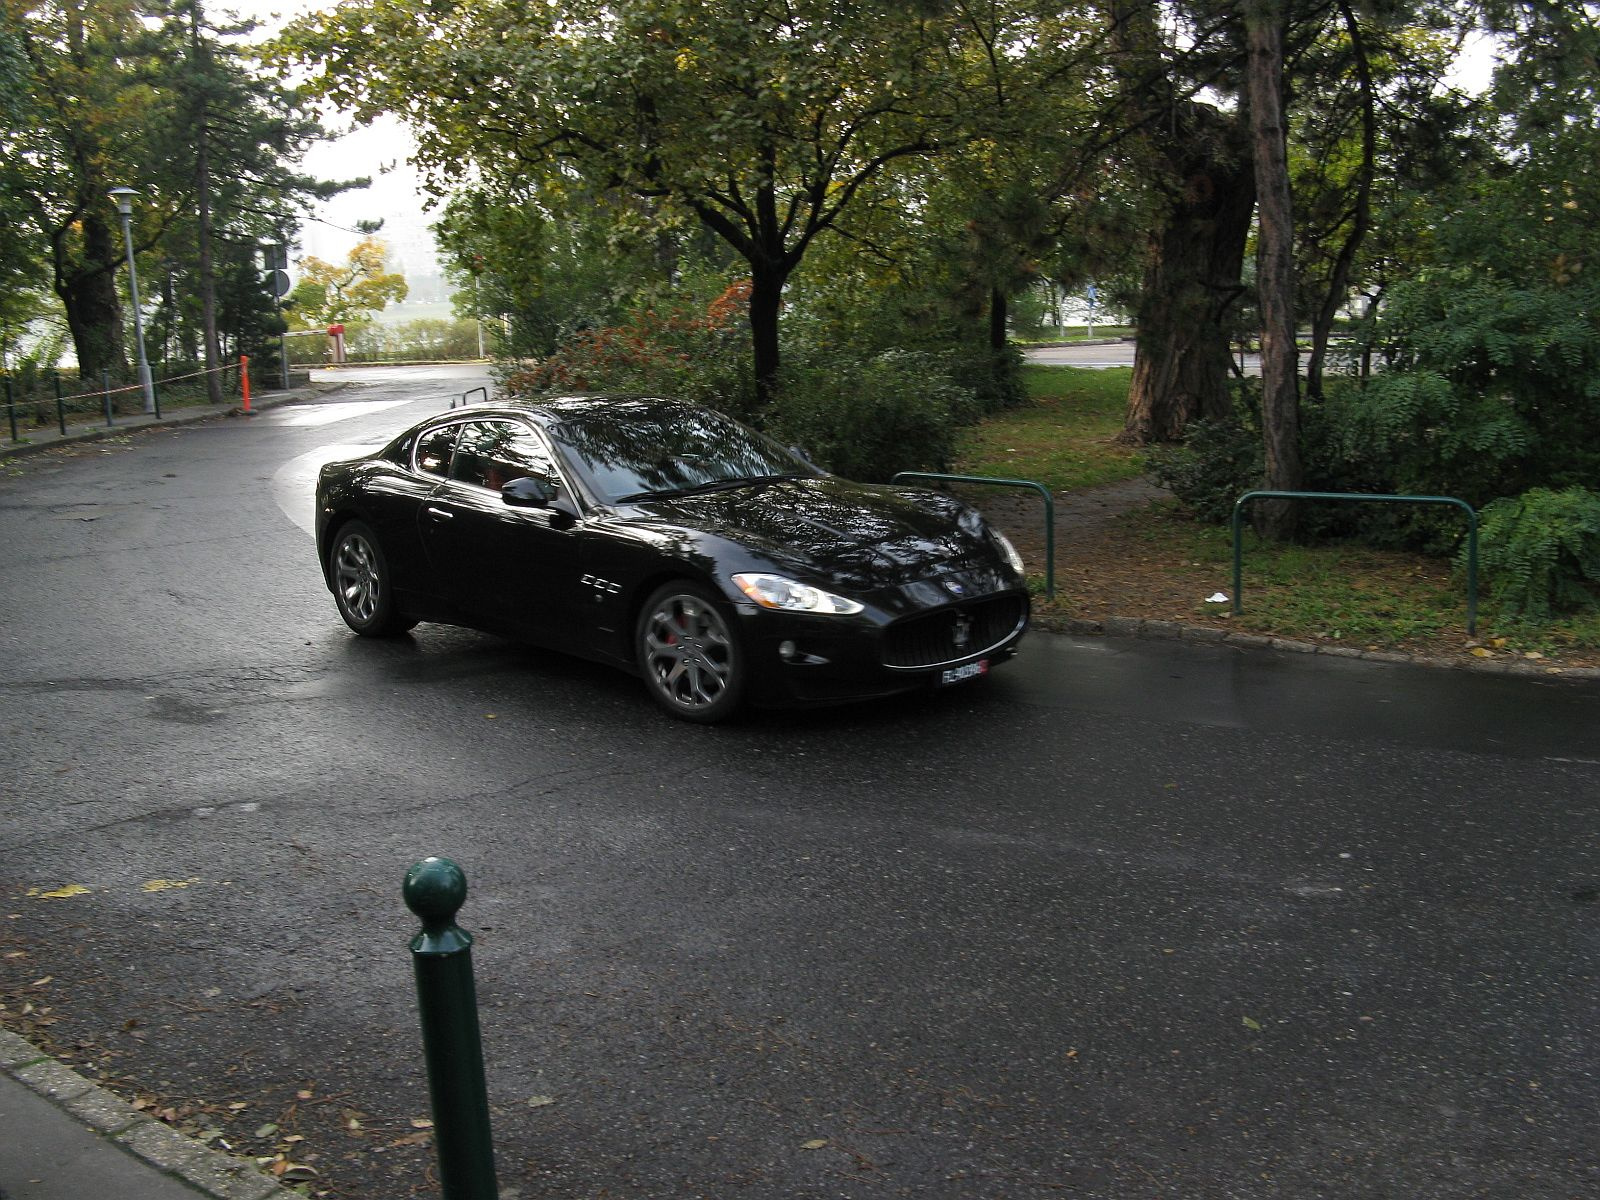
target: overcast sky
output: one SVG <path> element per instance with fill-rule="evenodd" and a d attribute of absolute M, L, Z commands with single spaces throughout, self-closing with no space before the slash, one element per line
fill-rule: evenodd
<path fill-rule="evenodd" d="M 398 264 L 413 274 L 432 271 L 432 239 L 425 228 L 437 215 L 423 212 L 423 196 L 417 174 L 407 161 L 414 145 L 408 131 L 396 120 L 384 119 L 371 126 L 352 129 L 350 119 L 330 110 L 323 115 L 324 127 L 341 136 L 311 147 L 302 167 L 315 177 L 327 180 L 372 177 L 371 187 L 348 192 L 318 206 L 315 220 L 307 221 L 300 233 L 300 252 L 333 261 L 342 258 L 361 236 L 354 231 L 358 220 L 384 220 L 382 235 L 405 260 Z M 328 0 L 218 0 L 216 12 L 229 11 L 260 24 L 257 37 L 266 37 L 289 19 L 333 6 Z"/>

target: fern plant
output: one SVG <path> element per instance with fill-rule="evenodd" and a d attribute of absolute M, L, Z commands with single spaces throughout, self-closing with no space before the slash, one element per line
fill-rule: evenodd
<path fill-rule="evenodd" d="M 1534 620 L 1548 619 L 1552 612 L 1586 607 L 1597 600 L 1593 585 L 1600 584 L 1600 495 L 1576 485 L 1559 491 L 1536 487 L 1520 496 L 1495 500 L 1482 511 L 1480 529 L 1480 561 L 1489 595 L 1506 616 Z M 1458 555 L 1457 568 L 1465 566 L 1465 548 Z"/>

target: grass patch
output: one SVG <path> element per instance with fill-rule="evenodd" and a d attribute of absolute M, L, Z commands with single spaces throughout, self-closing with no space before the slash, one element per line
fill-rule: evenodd
<path fill-rule="evenodd" d="M 1035 545 L 1027 554 L 1040 618 L 1125 616 L 1205 625 L 1251 633 L 1407 652 L 1600 665 L 1600 608 L 1535 624 L 1502 616 L 1481 593 L 1476 636 L 1468 635 L 1466 587 L 1447 559 L 1344 542 L 1275 546 L 1246 531 L 1242 575 L 1243 613 L 1233 616 L 1231 601 L 1211 604 L 1204 598 L 1219 592 L 1232 597 L 1231 533 L 1227 526 L 1200 525 L 1173 500 L 1137 509 L 1091 532 L 1057 536 L 1057 598 L 1043 598 L 1042 551 Z M 1039 481 L 1058 496 L 1138 476 L 1145 463 L 1139 450 L 1118 444 L 1131 372 L 1029 365 L 1024 374 L 1031 401 L 1026 406 L 995 415 L 964 435 L 956 468 L 960 473 Z"/>
<path fill-rule="evenodd" d="M 1024 406 L 999 413 L 965 432 L 960 440 L 955 468 L 957 473 L 1034 480 L 1057 492 L 1079 490 L 1139 476 L 1145 467 L 1141 451 L 1114 442 L 1123 427 L 1131 370 L 1123 369 L 1100 370 L 1032 365 L 1024 368 L 1024 382 L 1031 400 Z"/>
<path fill-rule="evenodd" d="M 1136 332 L 1133 326 L 1112 324 L 1104 325 L 1096 323 L 1091 333 L 1085 325 L 1069 325 L 1063 328 L 1045 327 L 1032 335 L 1012 338 L 1017 345 L 1057 345 L 1062 343 L 1098 341 L 1132 337 Z"/>
<path fill-rule="evenodd" d="M 1242 629 L 1288 636 L 1387 646 L 1445 638 L 1466 640 L 1466 594 L 1452 585 L 1448 563 L 1414 554 L 1379 550 L 1355 544 L 1274 545 L 1246 532 L 1242 545 L 1241 594 L 1244 611 L 1232 619 Z M 1192 527 L 1202 534 L 1208 553 L 1231 573 L 1231 536 L 1227 529 Z"/>

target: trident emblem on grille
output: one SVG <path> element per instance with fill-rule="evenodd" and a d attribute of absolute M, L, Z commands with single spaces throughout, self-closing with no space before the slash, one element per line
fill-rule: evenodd
<path fill-rule="evenodd" d="M 964 613 L 958 613 L 955 617 L 953 629 L 953 642 L 956 650 L 965 650 L 970 644 L 973 621 Z"/>

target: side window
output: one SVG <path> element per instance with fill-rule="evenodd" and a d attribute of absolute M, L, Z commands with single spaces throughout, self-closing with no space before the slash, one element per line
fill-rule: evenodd
<path fill-rule="evenodd" d="M 497 491 L 506 483 L 529 476 L 544 478 L 554 483 L 559 482 L 552 458 L 543 441 L 531 431 L 516 423 L 499 421 L 472 422 L 464 428 L 450 471 L 451 479 Z"/>
<path fill-rule="evenodd" d="M 442 477 L 448 473 L 451 453 L 461 428 L 461 424 L 449 424 L 427 433 L 418 441 L 415 457 L 416 468 L 421 472 Z"/>

